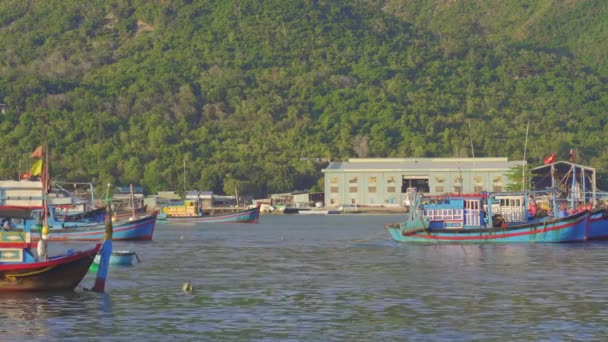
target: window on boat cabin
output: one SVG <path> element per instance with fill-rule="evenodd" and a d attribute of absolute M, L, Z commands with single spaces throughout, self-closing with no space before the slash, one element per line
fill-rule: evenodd
<path fill-rule="evenodd" d="M 480 209 L 480 205 L 479 201 L 475 200 L 465 200 L 465 209 L 472 210 L 478 210 Z"/>
<path fill-rule="evenodd" d="M 463 218 L 463 209 L 457 209 L 453 211 L 455 212 L 454 213 L 453 218 L 455 220 L 462 220 Z"/>

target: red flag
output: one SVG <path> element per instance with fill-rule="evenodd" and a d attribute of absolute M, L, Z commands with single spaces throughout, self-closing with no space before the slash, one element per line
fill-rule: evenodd
<path fill-rule="evenodd" d="M 43 154 L 43 149 L 42 145 L 41 145 L 37 147 L 31 155 L 32 158 L 42 158 Z"/>
<path fill-rule="evenodd" d="M 552 153 L 544 159 L 544 165 L 546 165 L 554 163 L 557 161 L 557 158 L 555 153 Z"/>

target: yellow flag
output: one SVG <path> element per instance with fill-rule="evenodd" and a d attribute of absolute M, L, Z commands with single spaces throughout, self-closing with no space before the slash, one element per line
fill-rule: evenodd
<path fill-rule="evenodd" d="M 42 159 L 40 159 L 38 160 L 32 164 L 31 172 L 31 176 L 38 176 L 42 174 L 42 169 L 43 163 Z"/>

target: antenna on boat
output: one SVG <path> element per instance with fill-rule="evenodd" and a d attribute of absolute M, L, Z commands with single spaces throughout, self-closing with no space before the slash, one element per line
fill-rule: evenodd
<path fill-rule="evenodd" d="M 526 187 L 525 174 L 526 160 L 527 144 L 528 140 L 529 124 L 529 120 L 527 123 L 525 140 L 523 156 L 523 159 L 525 163 L 523 163 L 522 172 L 522 191 L 525 191 Z"/>

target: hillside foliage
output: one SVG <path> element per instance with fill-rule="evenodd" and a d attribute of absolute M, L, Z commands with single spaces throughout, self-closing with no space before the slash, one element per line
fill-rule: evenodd
<path fill-rule="evenodd" d="M 566 159 L 569 149 L 577 149 L 577 161 L 608 172 L 606 137 L 608 127 L 607 5 L 601 1 L 425 1 L 297 0 L 147 1 L 5 0 L 0 3 L 0 102 L 6 105 L 0 124 L 0 178 L 14 178 L 29 167 L 33 148 L 46 141 L 49 145 L 54 179 L 144 186 L 146 191 L 195 189 L 263 196 L 270 193 L 312 188 L 322 192 L 322 170 L 328 160 L 344 160 L 350 157 L 442 157 L 501 156 L 522 160 L 527 124 L 530 128 L 525 158 L 536 165 L 551 151 Z"/>

